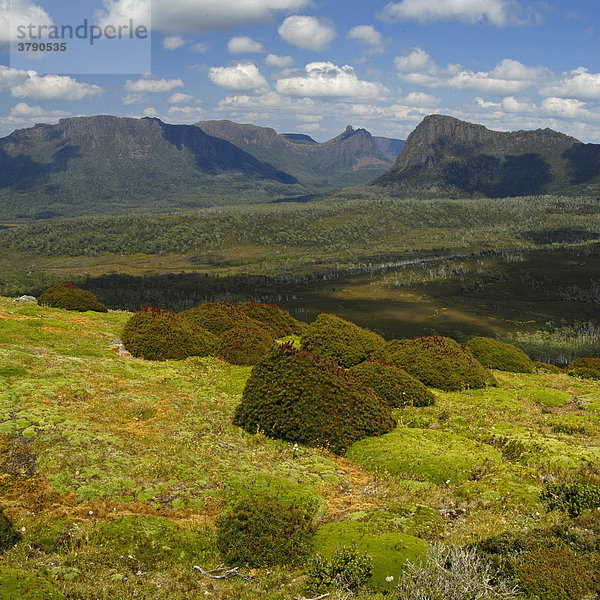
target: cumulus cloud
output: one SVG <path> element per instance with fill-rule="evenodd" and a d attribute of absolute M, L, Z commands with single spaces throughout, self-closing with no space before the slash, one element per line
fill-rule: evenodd
<path fill-rule="evenodd" d="M 219 102 L 219 108 L 224 110 L 231 109 L 242 109 L 251 108 L 255 109 L 258 107 L 270 110 L 284 110 L 307 111 L 315 107 L 315 102 L 309 98 L 291 98 L 272 91 L 257 95 L 249 95 L 245 94 L 241 95 L 228 96 Z"/>
<path fill-rule="evenodd" d="M 132 17 L 136 24 L 144 24 L 164 33 L 170 34 L 195 33 L 230 30 L 240 25 L 267 21 L 278 13 L 300 10 L 311 4 L 310 0 L 230 0 L 226 2 L 218 0 L 103 0 L 104 9 L 98 13 L 99 23 L 116 25 L 129 22 Z"/>
<path fill-rule="evenodd" d="M 380 14 L 380 18 L 387 21 L 395 21 L 400 20 L 405 21 L 412 20 L 423 23 L 442 21 L 457 21 L 469 25 L 484 23 L 500 27 L 524 22 L 522 8 L 516 1 L 512 0 L 400 0 L 402 1 L 388 3 Z"/>
<path fill-rule="evenodd" d="M 49 100 L 81 100 L 87 97 L 98 95 L 102 93 L 102 89 L 98 86 L 80 82 L 70 77 L 66 76 L 53 75 L 39 76 L 35 71 L 28 71 L 24 80 L 20 83 L 11 87 L 11 93 L 13 97 L 25 97 L 40 101 Z"/>
<path fill-rule="evenodd" d="M 412 92 L 403 97 L 403 103 L 408 106 L 417 107 L 425 107 L 429 108 L 432 107 L 439 106 L 441 102 L 441 99 L 432 95 L 427 94 L 423 92 Z"/>
<path fill-rule="evenodd" d="M 188 94 L 178 92 L 173 94 L 169 97 L 168 102 L 171 104 L 180 104 L 188 102 L 192 100 L 193 98 L 194 97 Z"/>
<path fill-rule="evenodd" d="M 163 47 L 167 50 L 175 50 L 185 45 L 185 39 L 178 35 L 171 35 L 165 37 L 163 41 Z"/>
<path fill-rule="evenodd" d="M 127 91 L 139 94 L 168 92 L 184 85 L 182 79 L 175 79 L 171 80 L 161 79 L 143 78 L 137 81 L 126 80 L 124 87 Z"/>
<path fill-rule="evenodd" d="M 348 32 L 346 37 L 359 43 L 366 46 L 373 47 L 382 46 L 384 39 L 381 33 L 376 30 L 373 25 L 364 25 L 360 26 L 356 26 Z"/>
<path fill-rule="evenodd" d="M 39 106 L 31 106 L 24 102 L 20 102 L 10 109 L 10 116 L 19 118 L 34 117 L 40 117 L 44 118 L 49 117 L 54 117 L 52 118 L 67 116 L 69 113 L 59 110 L 48 110 Z"/>
<path fill-rule="evenodd" d="M 199 53 L 203 53 L 207 52 L 210 48 L 210 45 L 206 42 L 200 42 L 193 44 L 188 48 L 190 52 Z"/>
<path fill-rule="evenodd" d="M 300 75 L 282 78 L 277 81 L 276 88 L 278 92 L 287 95 L 301 97 L 330 97 L 356 99 L 372 99 L 386 95 L 389 91 L 379 83 L 364 81 L 359 79 L 351 66 L 347 65 L 340 67 L 330 62 L 314 62 L 306 65 L 304 73 Z"/>
<path fill-rule="evenodd" d="M 586 100 L 600 100 L 600 73 L 590 73 L 587 68 L 580 67 L 576 69 L 562 74 L 559 80 L 552 83 L 541 89 L 541 93 L 546 96 L 551 96 L 565 98 L 574 98 Z"/>
<path fill-rule="evenodd" d="M 147 117 L 155 117 L 158 115 L 158 111 L 153 107 L 147 107 L 143 112 L 142 114 Z"/>
<path fill-rule="evenodd" d="M 218 86 L 229 90 L 236 91 L 265 90 L 268 86 L 267 82 L 254 63 L 239 63 L 228 67 L 214 67 L 210 68 L 208 74 L 211 81 Z"/>
<path fill-rule="evenodd" d="M 169 119 L 178 122 L 195 122 L 204 118 L 205 114 L 202 108 L 195 106 L 174 106 L 169 108 L 167 112 Z"/>
<path fill-rule="evenodd" d="M 314 122 L 312 123 L 305 123 L 298 126 L 298 129 L 305 132 L 309 133 L 318 131 L 322 128 L 318 122 Z"/>
<path fill-rule="evenodd" d="M 0 0 L 0 45 L 8 45 L 10 42 L 10 29 L 11 21 L 13 29 L 18 25 L 22 24 L 27 25 L 31 24 L 38 25 L 53 25 L 53 21 L 45 10 L 37 4 L 28 0 Z"/>
<path fill-rule="evenodd" d="M 227 45 L 228 52 L 231 54 L 258 53 L 264 53 L 265 51 L 264 46 L 260 43 L 247 36 L 238 36 L 230 39 Z"/>
<path fill-rule="evenodd" d="M 279 34 L 283 40 L 291 44 L 304 49 L 315 50 L 321 50 L 331 43 L 337 35 L 333 27 L 324 21 L 314 17 L 294 15 L 286 18 L 278 29 Z"/>
<path fill-rule="evenodd" d="M 571 99 L 552 97 L 548 97 L 543 100 L 541 104 L 542 109 L 549 113 L 557 115 L 563 118 L 572 119 L 578 119 L 598 118 L 590 110 L 586 108 L 586 103 L 576 99 Z"/>
<path fill-rule="evenodd" d="M 269 67 L 277 69 L 284 69 L 289 67 L 296 61 L 290 56 L 280 56 L 272 54 L 268 54 L 265 59 L 265 64 Z"/>
<path fill-rule="evenodd" d="M 444 68 L 440 67 L 424 49 L 415 48 L 406 54 L 395 59 L 395 64 L 398 74 L 401 79 L 410 83 L 430 87 L 445 87 L 459 89 L 472 89 L 502 96 L 512 95 L 534 85 L 539 84 L 550 79 L 553 75 L 546 67 L 530 67 L 511 59 L 504 59 L 490 71 L 482 71 L 476 72 L 465 68 L 460 65 L 448 65 Z"/>

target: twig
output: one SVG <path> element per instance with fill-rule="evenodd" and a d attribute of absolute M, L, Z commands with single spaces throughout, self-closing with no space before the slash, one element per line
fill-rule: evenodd
<path fill-rule="evenodd" d="M 200 567 L 195 564 L 192 568 L 200 572 L 204 576 L 216 580 L 227 579 L 232 576 L 237 576 L 247 581 L 253 581 L 254 578 L 243 574 L 239 572 L 239 567 L 235 567 L 231 569 L 227 569 L 225 565 L 220 565 L 210 570 L 205 571 Z"/>

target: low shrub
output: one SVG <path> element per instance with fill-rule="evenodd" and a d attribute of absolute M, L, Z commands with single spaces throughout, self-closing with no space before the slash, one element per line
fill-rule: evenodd
<path fill-rule="evenodd" d="M 567 372 L 569 376 L 582 378 L 583 379 L 600 379 L 600 358 L 585 357 L 583 358 L 579 358 L 571 362 L 567 367 Z"/>
<path fill-rule="evenodd" d="M 218 357 L 231 364 L 240 365 L 254 365 L 258 363 L 260 359 L 264 357 L 274 345 L 274 339 L 268 331 L 260 327 L 253 325 L 235 327 L 226 331 L 222 334 L 218 343 L 216 352 Z"/>
<path fill-rule="evenodd" d="M 431 600 L 435 599 L 452 600 L 462 600 L 474 598 L 481 600 L 517 600 L 520 596 L 515 587 L 504 580 L 495 577 L 491 563 L 471 549 L 435 544 L 430 547 L 425 563 L 408 563 L 401 576 L 398 586 L 398 598 L 402 600 Z"/>
<path fill-rule="evenodd" d="M 539 373 L 548 374 L 559 374 L 564 373 L 564 370 L 559 367 L 555 365 L 543 362 L 538 361 L 534 361 L 534 370 Z"/>
<path fill-rule="evenodd" d="M 0 600 L 63 600 L 67 597 L 55 587 L 49 579 L 37 573 L 23 570 L 0 567 Z"/>
<path fill-rule="evenodd" d="M 558 509 L 568 512 L 572 516 L 577 516 L 585 509 L 595 508 L 600 507 L 600 486 L 580 483 L 571 483 L 549 482 L 545 487 L 540 496 L 541 500 L 546 504 L 549 510 Z"/>
<path fill-rule="evenodd" d="M 291 335 L 302 335 L 306 329 L 307 325 L 295 319 L 288 313 L 275 304 L 268 304 L 249 302 L 238 304 L 238 309 L 247 316 L 255 321 L 259 322 L 263 328 L 268 329 L 276 339 Z"/>
<path fill-rule="evenodd" d="M 419 381 L 405 371 L 390 364 L 372 361 L 367 361 L 353 367 L 349 371 L 367 387 L 373 390 L 379 398 L 383 399 L 392 407 L 400 407 L 410 405 L 418 407 L 433 405 L 436 397 Z"/>
<path fill-rule="evenodd" d="M 55 285 L 49 288 L 42 293 L 38 299 L 39 306 L 45 306 L 83 312 L 83 311 L 108 312 L 107 307 L 99 301 L 91 292 L 84 290 L 69 282 L 64 282 Z"/>
<path fill-rule="evenodd" d="M 255 567 L 277 565 L 290 565 L 302 563 L 311 552 L 314 532 L 313 515 L 301 507 L 280 502 L 274 498 L 260 495 L 255 497 L 244 497 L 219 516 L 216 522 L 216 546 L 225 563 L 232 566 L 246 565 Z"/>
<path fill-rule="evenodd" d="M 355 546 L 339 546 L 329 560 L 318 553 L 308 564 L 308 576 L 306 584 L 307 591 L 314 594 L 321 594 L 329 591 L 340 590 L 354 594 L 364 587 L 373 572 L 373 561 L 368 554 L 359 552 Z"/>
<path fill-rule="evenodd" d="M 121 335 L 125 348 L 134 356 L 150 360 L 164 360 L 168 359 L 181 360 L 191 356 L 204 356 L 213 352 L 216 341 L 215 336 L 206 330 L 173 313 L 154 307 L 147 306 L 137 311 L 127 322 Z"/>
<path fill-rule="evenodd" d="M 534 369 L 533 361 L 520 349 L 510 344 L 504 343 L 488 337 L 474 337 L 468 341 L 467 346 L 477 360 L 485 367 L 505 371 L 519 373 L 532 373 Z"/>
<path fill-rule="evenodd" d="M 15 528 L 11 520 L 4 514 L 3 509 L 0 508 L 0 552 L 11 548 L 17 544 L 21 539 L 21 534 Z"/>
<path fill-rule="evenodd" d="M 578 555 L 568 548 L 556 547 L 542 547 L 527 553 L 516 569 L 517 580 L 520 586 L 529 597 L 534 597 L 540 600 L 578 600 L 588 596 L 593 592 L 594 584 L 589 562 L 583 557 Z"/>
<path fill-rule="evenodd" d="M 160 563 L 179 564 L 186 562 L 204 560 L 212 555 L 211 542 L 208 534 L 188 530 L 164 517 L 141 515 L 127 515 L 108 520 L 96 526 L 90 536 L 90 542 L 103 548 L 103 561 L 109 564 L 122 564 L 122 555 L 129 556 L 131 569 L 155 570 Z"/>
<path fill-rule="evenodd" d="M 252 434 L 261 431 L 267 436 L 314 446 L 327 446 L 335 452 L 341 453 L 353 442 L 364 437 L 378 435 L 391 431 L 395 425 L 389 405 L 379 398 L 345 370 L 330 362 L 314 356 L 306 351 L 298 350 L 287 344 L 275 348 L 253 369 L 244 389 L 241 404 L 237 407 L 233 422 Z"/>
<path fill-rule="evenodd" d="M 242 326 L 258 325 L 258 323 L 249 317 L 239 308 L 228 302 L 208 302 L 184 311 L 179 315 L 187 320 L 209 331 L 218 336 L 222 335 L 227 330 Z"/>
<path fill-rule="evenodd" d="M 495 385 L 496 381 L 491 374 L 474 357 L 469 349 L 448 338 L 440 336 L 433 336 L 414 339 L 396 340 L 389 341 L 382 350 L 375 354 L 375 359 L 391 363 L 404 370 L 426 385 L 446 391 L 455 391 L 467 388 L 481 388 L 487 385 Z"/>
<path fill-rule="evenodd" d="M 308 352 L 327 359 L 345 368 L 349 368 L 367 360 L 377 351 L 383 348 L 386 342 L 377 334 L 331 314 L 321 313 L 313 323 L 309 325 L 301 340 L 302 348 Z"/>
<path fill-rule="evenodd" d="M 521 389 L 519 394 L 544 406 L 556 407 L 566 405 L 571 403 L 572 399 L 569 393 L 563 390 L 548 387 L 542 388 L 532 388 L 534 387 Z"/>

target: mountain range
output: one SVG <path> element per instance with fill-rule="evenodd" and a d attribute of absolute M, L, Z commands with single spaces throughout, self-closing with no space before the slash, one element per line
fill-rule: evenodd
<path fill-rule="evenodd" d="M 155 118 L 133 119 L 102 115 L 62 119 L 55 125 L 42 124 L 16 131 L 0 140 L 0 216 L 2 220 L 113 213 L 130 210 L 163 212 L 175 209 L 227 204 L 264 202 L 278 198 L 309 194 L 355 183 L 363 183 L 384 172 L 393 164 L 366 130 L 348 128 L 343 134 L 325 143 L 318 143 L 308 136 L 297 134 L 281 135 L 270 129 L 219 121 L 201 123 L 202 127 L 191 125 L 169 125 Z"/>
<path fill-rule="evenodd" d="M 405 140 L 373 136 L 365 129 L 348 126 L 343 133 L 321 144 L 306 134 L 278 133 L 270 128 L 227 121 L 203 121 L 193 125 L 169 125 L 155 118 L 139 119 L 101 116 L 61 119 L 57 125 L 40 124 L 0 139 L 0 222 L 127 212 L 167 212 L 200 207 L 323 197 L 330 190 L 362 184 L 361 194 L 377 189 L 395 197 L 500 197 L 545 194 L 598 195 L 600 191 L 600 145 L 583 143 L 574 138 L 547 128 L 533 131 L 498 132 L 444 115 L 428 115 Z"/>
<path fill-rule="evenodd" d="M 375 180 L 372 184 L 386 188 L 388 192 L 400 196 L 472 196 L 501 197 L 559 193 L 593 195 L 600 191 L 600 145 L 583 143 L 574 138 L 550 129 L 541 129 L 530 131 L 500 132 L 490 130 L 483 126 L 442 115 L 428 115 L 408 137 L 392 169 Z"/>

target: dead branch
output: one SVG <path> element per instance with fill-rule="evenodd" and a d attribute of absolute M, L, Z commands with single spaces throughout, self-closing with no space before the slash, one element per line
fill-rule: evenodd
<path fill-rule="evenodd" d="M 205 570 L 195 564 L 192 568 L 200 572 L 202 575 L 211 579 L 219 580 L 226 579 L 233 576 L 237 576 L 246 581 L 254 581 L 253 577 L 239 573 L 239 567 L 236 567 L 229 569 L 224 565 L 222 564 L 210 570 Z"/>

